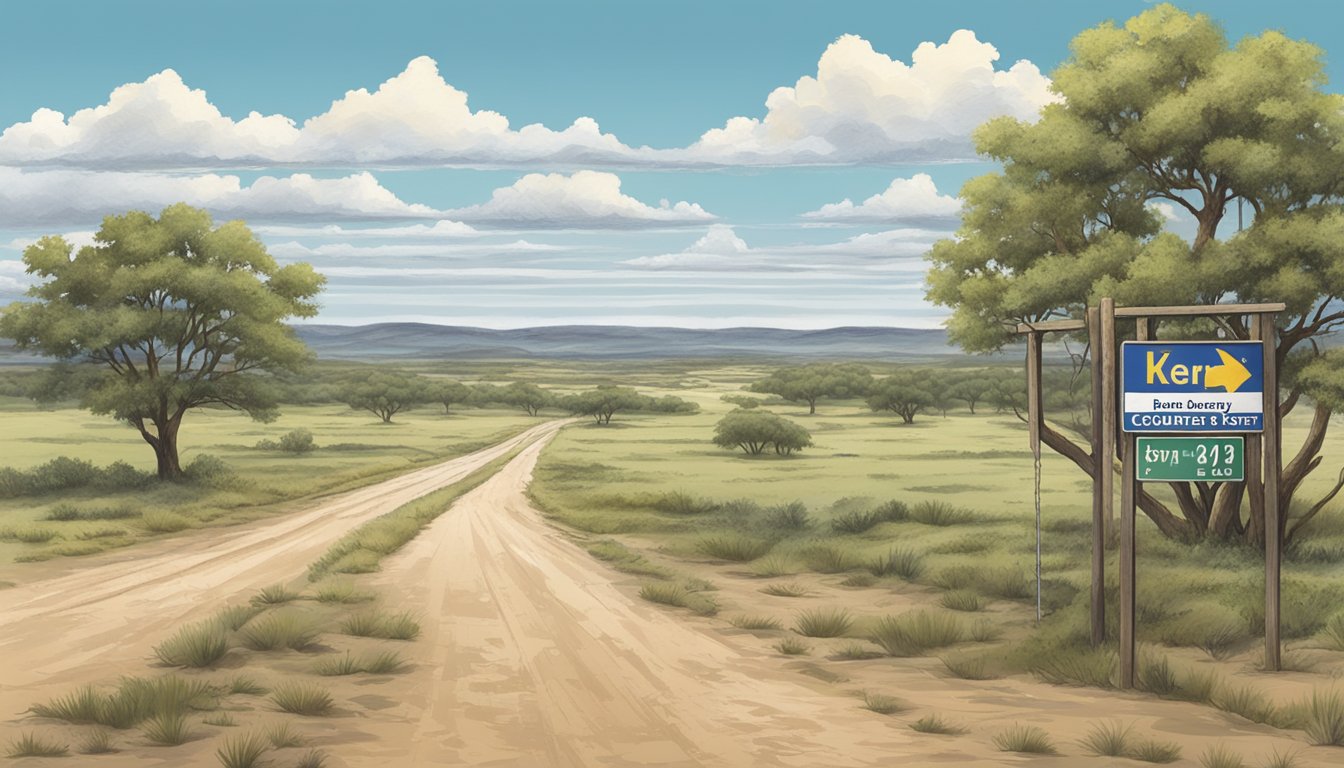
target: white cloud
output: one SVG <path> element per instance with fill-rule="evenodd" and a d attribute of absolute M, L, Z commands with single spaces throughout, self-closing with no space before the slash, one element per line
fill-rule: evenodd
<path fill-rule="evenodd" d="M 268 251 L 275 256 L 285 258 L 381 258 L 405 257 L 470 256 L 504 253 L 540 253 L 566 251 L 569 247 L 518 240 L 513 242 L 484 244 L 426 245 L 395 243 L 366 246 L 359 246 L 348 243 L 335 243 L 316 246 L 307 246 L 293 241 L 268 245 Z"/>
<path fill-rule="evenodd" d="M 919 173 L 908 179 L 900 178 L 894 179 L 885 191 L 870 197 L 857 205 L 847 198 L 838 203 L 823 205 L 820 209 L 802 214 L 802 218 L 817 222 L 864 223 L 918 223 L 951 224 L 957 221 L 962 206 L 957 198 L 940 194 L 930 175 Z"/>
<path fill-rule="evenodd" d="M 813 244 L 809 243 L 752 248 L 727 225 L 714 225 L 705 235 L 683 251 L 624 260 L 622 264 L 647 269 L 690 270 L 803 270 L 827 269 L 837 266 L 863 264 L 886 271 L 917 273 L 927 269 L 922 258 L 934 241 L 949 233 L 919 229 L 903 229 L 861 234 L 838 242 Z"/>
<path fill-rule="evenodd" d="M 404 203 L 366 172 L 335 179 L 318 179 L 303 173 L 282 178 L 263 176 L 246 186 L 234 175 L 180 175 L 62 170 L 28 171 L 0 166 L 0 226 L 25 227 L 99 222 L 106 214 L 139 209 L 154 213 L 179 200 L 208 210 L 218 217 L 280 221 L 343 218 L 362 220 L 374 219 L 443 218 L 438 212 L 424 205 Z"/>
<path fill-rule="evenodd" d="M 464 223 L 448 220 L 440 220 L 431 225 L 415 224 L 400 226 L 368 227 L 356 228 L 333 224 L 316 227 L 273 225 L 260 225 L 251 228 L 257 235 L 276 237 L 298 237 L 332 239 L 361 238 L 444 239 L 459 238 L 480 235 L 479 231 Z"/>
<path fill-rule="evenodd" d="M 973 158 L 968 135 L 985 119 L 1003 114 L 1033 120 L 1041 106 L 1053 100 L 1048 79 L 1028 60 L 996 71 L 997 49 L 960 29 L 943 44 L 921 43 L 907 64 L 876 51 L 865 39 L 847 34 L 830 45 L 817 62 L 817 73 L 768 94 L 765 117 L 734 117 L 687 148 L 657 149 L 628 146 L 583 115 L 558 132 L 538 123 L 514 128 L 505 115 L 489 110 L 471 110 L 467 94 L 445 81 L 433 59 L 421 56 L 376 88 L 350 90 L 324 112 L 301 122 L 287 116 L 252 113 L 239 120 L 221 113 L 202 90 L 191 89 L 173 69 L 116 88 L 105 103 L 68 116 L 46 107 L 0 133 L 0 165 L 156 170 L 173 168 L 433 166 L 592 168 L 875 163 Z"/>
<path fill-rule="evenodd" d="M 614 174 L 594 171 L 579 171 L 569 176 L 561 174 L 528 174 L 510 186 L 494 190 L 490 201 L 479 205 L 446 211 L 446 216 L 469 223 L 525 229 L 624 229 L 701 224 L 717 219 L 697 204 L 682 201 L 672 204 L 665 200 L 655 208 L 621 192 L 621 179 Z"/>
<path fill-rule="evenodd" d="M 971 30 L 957 30 L 945 44 L 923 43 L 914 51 L 909 65 L 874 50 L 867 39 L 845 34 L 829 46 L 818 61 L 817 76 L 800 78 L 794 86 L 777 88 L 767 97 L 765 118 L 734 117 L 721 128 L 709 131 L 685 152 L 690 159 L 721 164 L 847 163 L 963 159 L 975 157 L 969 138 L 972 130 L 991 117 L 1006 115 L 1033 121 L 1042 106 L 1058 98 L 1049 91 L 1050 82 L 1031 61 L 1018 61 L 1005 71 L 993 68 L 1000 55 L 993 45 L 979 41 Z"/>

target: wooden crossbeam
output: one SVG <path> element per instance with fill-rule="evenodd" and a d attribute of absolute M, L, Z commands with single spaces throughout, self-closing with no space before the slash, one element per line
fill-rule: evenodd
<path fill-rule="evenodd" d="M 1117 307 L 1114 314 L 1116 318 L 1169 317 L 1196 317 L 1234 315 L 1260 315 L 1280 313 L 1286 310 L 1286 305 L 1282 303 L 1265 303 L 1261 304 L 1225 304 L 1192 306 Z M 1017 324 L 1016 334 L 1024 334 L 1034 332 L 1067 332 L 1083 330 L 1087 327 L 1084 319 L 1059 319 Z"/>

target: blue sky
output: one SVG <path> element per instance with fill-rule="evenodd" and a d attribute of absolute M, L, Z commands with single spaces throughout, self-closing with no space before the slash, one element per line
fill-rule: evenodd
<path fill-rule="evenodd" d="M 9 36 L 0 59 L 0 300 L 16 299 L 29 282 L 17 260 L 26 241 L 53 232 L 85 243 L 103 214 L 186 199 L 226 218 L 245 218 L 280 260 L 308 260 L 331 278 L 318 322 L 408 320 L 501 327 L 571 323 L 819 328 L 840 325 L 934 326 L 946 312 L 923 302 L 922 252 L 956 226 L 956 192 L 966 179 L 994 168 L 969 152 L 969 127 L 996 113 L 1028 117 L 1048 97 L 1048 73 L 1066 57 L 1072 36 L 1106 19 L 1123 20 L 1149 7 L 1148 2 L 737 3 L 523 2 L 233 2 L 8 3 Z M 1233 39 L 1272 27 L 1323 46 L 1332 84 L 1344 75 L 1330 51 L 1344 50 L 1339 12 L 1329 3 L 1184 2 L 1180 8 L 1211 13 Z"/>

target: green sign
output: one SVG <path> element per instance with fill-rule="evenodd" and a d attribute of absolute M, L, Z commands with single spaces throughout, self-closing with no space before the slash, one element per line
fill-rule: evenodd
<path fill-rule="evenodd" d="M 1212 482 L 1244 480 L 1245 455 L 1243 437 L 1138 437 L 1136 449 L 1137 457 L 1136 472 L 1139 482 L 1170 482 L 1193 481 Z"/>

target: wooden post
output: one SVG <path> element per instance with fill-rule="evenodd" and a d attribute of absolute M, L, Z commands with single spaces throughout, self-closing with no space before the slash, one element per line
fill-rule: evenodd
<path fill-rule="evenodd" d="M 1091 387 L 1092 391 L 1091 436 L 1091 456 L 1094 468 L 1092 509 L 1093 531 L 1091 589 L 1091 641 L 1094 648 L 1105 643 L 1104 574 L 1105 570 L 1104 534 L 1106 518 L 1104 475 L 1109 473 L 1109 468 L 1102 464 L 1102 445 L 1104 401 L 1102 395 L 1104 376 L 1102 366 L 1103 357 L 1100 312 L 1099 307 L 1088 307 L 1086 316 L 1091 354 Z"/>
<path fill-rule="evenodd" d="M 1102 298 L 1098 312 L 1100 374 L 1094 386 L 1100 393 L 1099 443 L 1095 463 L 1098 479 L 1099 508 L 1094 509 L 1092 580 L 1092 617 L 1094 641 L 1100 643 L 1105 641 L 1105 553 L 1110 531 L 1113 527 L 1115 435 L 1117 376 L 1115 341 L 1115 310 L 1113 298 Z"/>
<path fill-rule="evenodd" d="M 1282 530 L 1280 520 L 1279 494 L 1281 473 L 1281 442 L 1279 411 L 1279 393 L 1277 369 L 1275 313 L 1263 313 L 1256 317 L 1263 343 L 1264 393 L 1264 411 L 1262 444 L 1264 466 L 1265 612 L 1265 669 L 1278 672 L 1281 668 L 1280 625 L 1280 590 Z"/>
<path fill-rule="evenodd" d="M 1029 437 L 1034 463 L 1034 486 L 1036 553 L 1035 568 L 1036 590 L 1036 620 L 1039 625 L 1041 619 L 1041 491 L 1040 487 L 1041 475 L 1041 427 L 1043 420 L 1043 388 L 1041 383 L 1042 369 L 1041 332 L 1031 332 L 1027 338 L 1027 385 L 1029 429 Z"/>
<path fill-rule="evenodd" d="M 1134 433 L 1125 432 L 1123 439 L 1121 490 L 1119 571 L 1119 643 L 1120 688 L 1131 689 L 1135 686 L 1136 667 L 1136 559 L 1135 525 L 1136 521 L 1136 438 Z M 1136 318 L 1136 338 L 1141 342 L 1149 339 L 1149 322 L 1147 318 Z"/>
<path fill-rule="evenodd" d="M 1245 486 L 1249 504 L 1257 508 L 1261 521 L 1265 522 L 1264 506 L 1265 498 L 1265 470 L 1263 449 L 1264 441 L 1264 433 L 1247 433 L 1245 437 L 1245 448 L 1246 452 L 1245 463 L 1246 479 Z M 1250 340 L 1262 341 L 1259 315 L 1251 316 L 1248 326 Z M 1266 668 L 1269 668 L 1270 655 L 1266 653 Z M 1268 624 L 1269 610 L 1266 606 L 1265 616 Z M 1268 640 L 1268 630 L 1266 634 Z"/>

